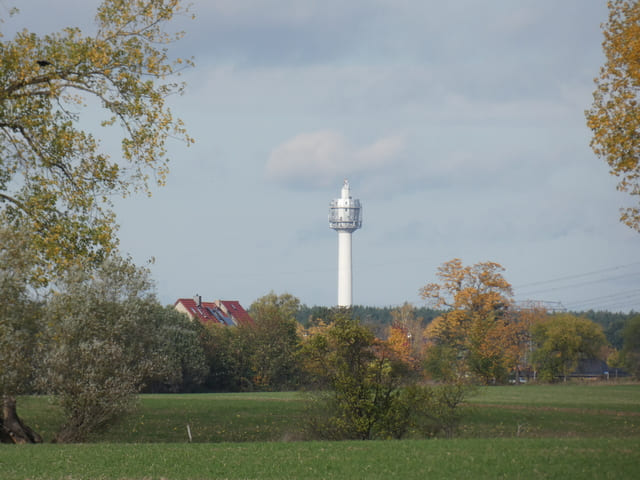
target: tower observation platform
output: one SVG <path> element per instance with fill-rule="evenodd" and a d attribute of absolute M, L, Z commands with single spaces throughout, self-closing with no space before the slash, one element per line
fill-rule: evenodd
<path fill-rule="evenodd" d="M 362 224 L 361 212 L 362 212 L 361 204 L 359 199 L 352 199 L 350 191 L 350 186 L 346 178 L 341 191 L 341 198 L 332 200 L 330 204 L 329 219 L 329 227 L 338 231 L 342 230 L 352 232 L 360 228 Z"/>

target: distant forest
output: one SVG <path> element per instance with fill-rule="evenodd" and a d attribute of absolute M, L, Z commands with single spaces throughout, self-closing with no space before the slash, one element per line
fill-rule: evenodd
<path fill-rule="evenodd" d="M 577 316 L 587 318 L 601 325 L 609 343 L 616 349 L 622 349 L 622 331 L 627 321 L 640 314 L 639 312 L 621 313 L 589 310 L 577 312 L 567 312 Z M 392 322 L 391 312 L 399 307 L 374 307 L 357 305 L 352 307 L 353 315 L 362 323 L 369 326 L 379 338 L 386 338 L 388 327 Z M 329 318 L 332 309 L 327 307 L 302 305 L 297 314 L 297 321 L 306 327 L 314 320 Z M 425 307 L 415 307 L 414 314 L 416 319 L 421 318 L 423 327 L 425 327 L 442 312 L 441 311 Z"/>
<path fill-rule="evenodd" d="M 351 308 L 354 318 L 358 319 L 361 323 L 370 327 L 374 332 L 378 338 L 386 338 L 388 327 L 392 322 L 392 316 L 391 312 L 399 307 L 372 307 L 357 305 Z M 314 320 L 329 318 L 332 308 L 317 306 L 310 307 L 303 304 L 297 314 L 297 321 L 306 327 Z M 414 316 L 417 320 L 421 318 L 423 327 L 425 327 L 442 312 L 438 310 L 424 307 L 416 307 L 414 310 Z"/>
<path fill-rule="evenodd" d="M 619 350 L 622 348 L 622 332 L 627 322 L 632 318 L 637 317 L 640 313 L 632 311 L 629 313 L 616 313 L 605 311 L 598 311 L 588 310 L 590 311 L 574 312 L 569 312 L 579 316 L 587 318 L 601 325 L 610 344 L 615 348 Z"/>

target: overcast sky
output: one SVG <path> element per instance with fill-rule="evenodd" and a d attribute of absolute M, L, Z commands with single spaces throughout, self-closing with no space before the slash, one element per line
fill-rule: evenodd
<path fill-rule="evenodd" d="M 292 293 L 307 305 L 334 305 L 337 300 L 337 233 L 327 228 L 328 203 L 339 196 L 343 178 L 349 178 L 353 195 L 363 203 L 363 228 L 353 234 L 353 297 L 356 304 L 384 306 L 410 302 L 423 306 L 417 290 L 433 280 L 438 266 L 457 256 L 466 264 L 492 260 L 504 266 L 517 298 L 559 302 L 569 309 L 640 310 L 640 235 L 618 222 L 618 209 L 630 200 L 615 190 L 616 180 L 589 148 L 590 135 L 583 113 L 591 104 L 594 78 L 603 62 L 601 23 L 607 19 L 606 2 L 599 0 L 494 0 L 490 1 L 362 0 L 194 0 L 195 21 L 179 20 L 187 34 L 175 52 L 195 57 L 196 67 L 182 75 L 188 86 L 185 96 L 171 100 L 173 111 L 184 120 L 196 144 L 189 148 L 175 141 L 170 147 L 173 158 L 167 187 L 155 189 L 153 197 L 136 196 L 117 203 L 122 250 L 141 263 L 154 256 L 153 272 L 163 304 L 199 293 L 206 299 L 236 299 L 246 306 L 269 291 Z M 72 24 L 90 31 L 97 0 L 0 0 L 0 9 L 18 3 L 22 13 L 5 24 L 5 31 L 24 25 L 41 34 Z M 104 146 L 117 156 L 117 144 Z"/>

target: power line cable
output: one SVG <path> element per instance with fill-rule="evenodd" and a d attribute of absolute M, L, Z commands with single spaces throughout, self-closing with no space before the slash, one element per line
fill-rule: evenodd
<path fill-rule="evenodd" d="M 578 278 L 584 277 L 597 274 L 631 267 L 636 265 L 640 265 L 640 261 L 638 262 L 633 262 L 628 264 L 615 266 L 602 269 L 594 271 L 571 275 L 564 276 L 542 281 L 533 282 L 526 284 L 515 286 L 514 285 L 514 289 L 518 289 L 532 286 L 543 285 L 556 282 Z"/>
<path fill-rule="evenodd" d="M 530 295 L 551 292 L 579 287 L 583 286 L 596 284 L 608 281 L 640 276 L 640 272 L 633 272 L 631 273 L 617 276 L 609 277 L 577 283 L 561 286 L 551 287 L 546 289 L 531 291 L 519 292 L 520 295 Z"/>
<path fill-rule="evenodd" d="M 603 309 L 604 308 L 608 311 L 614 310 L 615 311 L 621 312 L 625 311 L 629 312 L 633 311 L 637 312 L 638 310 L 638 304 L 636 303 L 634 304 L 624 303 L 622 304 L 607 304 L 603 305 Z"/>
<path fill-rule="evenodd" d="M 572 310 L 575 310 L 579 308 L 586 308 L 592 304 L 598 304 L 599 307 L 610 305 L 622 305 L 627 304 L 626 300 L 636 299 L 636 298 L 640 299 L 640 290 L 630 290 L 632 291 L 627 291 L 609 295 L 605 295 L 588 299 L 576 301 L 569 304 Z"/>
<path fill-rule="evenodd" d="M 611 311 L 611 310 L 620 311 L 638 311 L 639 302 L 624 302 L 622 303 L 618 302 L 606 303 L 602 304 L 597 307 L 598 310 Z M 576 308 L 571 310 L 577 310 Z M 590 309 L 593 310 L 593 308 Z"/>
<path fill-rule="evenodd" d="M 632 289 L 634 290 L 629 290 L 615 293 L 611 294 L 603 295 L 573 302 L 575 304 L 585 304 L 592 303 L 604 300 L 609 300 L 620 297 L 626 297 L 631 296 L 640 295 L 640 289 Z"/>

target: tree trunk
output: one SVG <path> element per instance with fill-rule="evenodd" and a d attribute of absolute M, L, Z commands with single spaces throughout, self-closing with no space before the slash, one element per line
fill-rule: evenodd
<path fill-rule="evenodd" d="M 17 444 L 36 443 L 42 443 L 42 438 L 28 426 L 24 424 L 17 414 L 16 405 L 16 398 L 9 396 L 2 397 L 2 414 L 0 418 L 0 443 L 13 443 Z"/>

